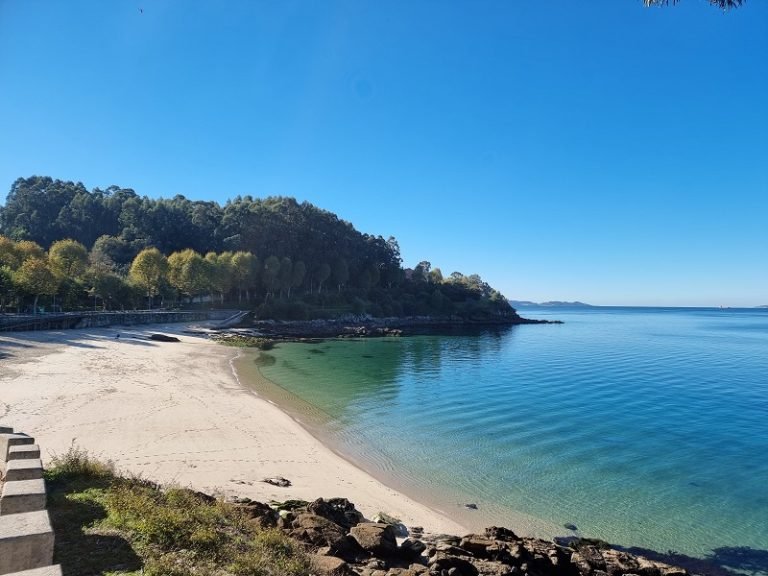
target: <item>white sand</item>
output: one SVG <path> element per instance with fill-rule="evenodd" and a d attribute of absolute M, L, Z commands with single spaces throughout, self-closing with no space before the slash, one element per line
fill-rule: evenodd
<path fill-rule="evenodd" d="M 175 483 L 211 493 L 246 496 L 259 501 L 342 496 L 348 498 L 369 518 L 380 510 L 401 519 L 407 526 L 423 526 L 428 532 L 468 533 L 461 525 L 377 481 L 321 444 L 288 415 L 239 384 L 229 364 L 238 351 L 183 332 L 185 325 L 173 325 L 0 334 L 0 423 L 35 436 L 47 461 L 55 454 L 65 453 L 72 443 L 102 458 L 112 460 L 119 470 L 165 483 Z M 154 342 L 145 338 L 154 331 L 179 336 L 181 343 Z M 275 487 L 259 481 L 269 476 L 284 476 L 294 484 L 288 488 Z"/>

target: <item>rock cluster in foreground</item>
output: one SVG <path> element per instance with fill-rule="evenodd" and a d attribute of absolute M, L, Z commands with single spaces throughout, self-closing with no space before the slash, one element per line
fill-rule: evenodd
<path fill-rule="evenodd" d="M 463 537 L 426 534 L 419 528 L 407 529 L 392 519 L 382 522 L 367 522 L 348 500 L 337 498 L 328 500 L 319 499 L 311 503 L 290 500 L 276 509 L 260 502 L 242 502 L 237 505 L 264 527 L 276 527 L 304 545 L 311 554 L 314 573 L 327 576 L 502 576 L 510 575 L 523 576 L 687 576 L 683 569 L 582 541 L 575 541 L 567 545 L 539 539 L 519 537 L 506 528 L 490 527 L 482 534 L 470 534 Z"/>

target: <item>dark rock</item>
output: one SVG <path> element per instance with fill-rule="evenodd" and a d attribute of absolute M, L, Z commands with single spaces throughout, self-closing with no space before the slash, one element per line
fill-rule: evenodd
<path fill-rule="evenodd" d="M 457 556 L 472 556 L 471 553 L 457 546 L 455 546 L 446 542 L 438 542 L 435 546 L 435 551 Z"/>
<path fill-rule="evenodd" d="M 433 535 L 428 538 L 428 541 L 436 543 L 447 543 L 456 546 L 460 545 L 461 538 L 457 536 L 453 535 L 443 534 L 436 534 L 438 535 Z"/>
<path fill-rule="evenodd" d="M 236 504 L 233 506 L 242 512 L 249 518 L 257 523 L 260 528 L 268 528 L 277 527 L 279 516 L 278 512 L 265 503 L 254 501 L 250 501 L 246 503 Z"/>
<path fill-rule="evenodd" d="M 563 525 L 566 529 L 573 531 L 577 531 L 578 529 L 576 525 L 571 523 L 567 523 Z"/>
<path fill-rule="evenodd" d="M 382 512 L 378 512 L 371 520 L 375 523 L 383 523 L 392 526 L 396 536 L 404 537 L 408 536 L 408 529 L 399 519 Z"/>
<path fill-rule="evenodd" d="M 475 534 L 470 534 L 463 538 L 460 543 L 460 548 L 464 549 L 476 557 L 481 558 L 489 558 L 489 553 L 488 549 L 495 547 L 495 542 L 483 536 Z"/>
<path fill-rule="evenodd" d="M 606 563 L 600 551 L 597 547 L 590 545 L 579 547 L 578 551 L 573 553 L 571 557 L 571 562 L 576 565 L 580 573 L 584 575 L 590 574 L 594 571 L 606 571 Z"/>
<path fill-rule="evenodd" d="M 632 556 L 626 553 L 615 550 L 603 550 L 601 554 L 606 566 L 605 571 L 612 576 L 621 576 L 624 574 L 637 574 L 639 567 L 637 560 Z"/>
<path fill-rule="evenodd" d="M 293 512 L 283 510 L 278 512 L 277 528 L 288 531 L 292 528 L 292 524 L 296 517 L 296 516 Z"/>
<path fill-rule="evenodd" d="M 409 538 L 403 541 L 400 547 L 400 553 L 403 557 L 410 558 L 416 558 L 420 557 L 427 547 L 422 541 Z"/>
<path fill-rule="evenodd" d="M 353 576 L 356 574 L 349 565 L 342 559 L 331 556 L 325 556 L 314 554 L 309 556 L 311 570 L 313 574 L 320 576 Z"/>
<path fill-rule="evenodd" d="M 326 500 L 321 497 L 308 505 L 307 510 L 312 513 L 330 520 L 336 523 L 347 531 L 364 520 L 363 515 L 355 508 L 354 504 L 343 498 L 334 498 Z"/>
<path fill-rule="evenodd" d="M 297 516 L 293 521 L 289 535 L 295 539 L 315 547 L 327 546 L 331 554 L 350 561 L 355 561 L 364 555 L 363 551 L 352 538 L 348 538 L 344 529 L 326 518 L 312 514 L 306 513 Z"/>
<path fill-rule="evenodd" d="M 485 529 L 485 536 L 490 539 L 495 540 L 506 542 L 514 542 L 519 540 L 519 538 L 513 531 L 503 527 L 492 526 Z"/>
<path fill-rule="evenodd" d="M 480 560 L 475 560 L 473 563 L 481 576 L 511 576 L 520 572 L 519 568 L 514 566 L 510 566 L 500 562 Z"/>
<path fill-rule="evenodd" d="M 282 477 L 272 477 L 270 478 L 266 478 L 261 481 L 275 486 L 282 487 L 290 487 L 292 482 Z"/>
<path fill-rule="evenodd" d="M 164 342 L 181 342 L 178 338 L 174 336 L 170 336 L 163 334 L 151 334 L 149 337 L 150 340 Z"/>
<path fill-rule="evenodd" d="M 418 576 L 426 573 L 428 569 L 424 566 L 420 565 L 411 565 L 418 567 L 415 569 L 411 567 L 406 568 L 398 567 L 390 568 L 386 574 L 386 576 Z"/>
<path fill-rule="evenodd" d="M 350 533 L 351 537 L 365 550 L 377 556 L 381 557 L 394 556 L 398 551 L 395 534 L 391 525 L 379 523 L 361 523 L 356 526 L 351 528 Z"/>
<path fill-rule="evenodd" d="M 428 560 L 429 570 L 431 574 L 440 574 L 444 570 L 449 574 L 459 576 L 478 576 L 478 569 L 467 559 L 451 555 L 444 552 L 438 552 Z"/>
<path fill-rule="evenodd" d="M 476 504 L 472 503 L 466 503 L 468 504 L 464 504 L 464 507 L 468 509 L 475 510 L 479 509 L 478 508 L 478 506 Z"/>
<path fill-rule="evenodd" d="M 194 495 L 202 501 L 208 504 L 211 504 L 217 502 L 217 498 L 203 492 L 191 490 Z"/>

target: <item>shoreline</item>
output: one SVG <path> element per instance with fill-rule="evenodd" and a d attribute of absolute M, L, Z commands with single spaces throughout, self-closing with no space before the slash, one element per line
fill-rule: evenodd
<path fill-rule="evenodd" d="M 232 363 L 240 353 L 187 331 L 191 326 L 175 324 L 7 334 L 0 335 L 0 358 L 5 366 L 0 376 L 0 416 L 3 422 L 35 434 L 46 451 L 44 461 L 76 444 L 98 457 L 112 460 L 118 468 L 164 483 L 173 483 L 229 497 L 247 497 L 259 501 L 347 497 L 369 518 L 380 512 L 399 517 L 407 526 L 423 526 L 428 532 L 469 533 L 462 524 L 381 482 L 321 442 L 287 412 L 240 381 Z M 146 338 L 153 331 L 178 336 L 180 343 L 157 343 Z M 281 475 L 294 483 L 290 488 L 277 488 L 260 480 Z"/>
<path fill-rule="evenodd" d="M 483 501 L 477 510 L 466 508 L 463 504 L 481 502 L 475 499 L 461 501 L 458 495 L 445 488 L 441 491 L 432 483 L 427 490 L 404 476 L 389 472 L 372 460 L 365 457 L 366 446 L 362 444 L 357 447 L 349 446 L 334 430 L 334 421 L 332 417 L 263 374 L 259 366 L 252 368 L 245 366 L 248 361 L 255 358 L 261 351 L 253 349 L 247 349 L 233 360 L 235 371 L 239 369 L 238 378 L 244 386 L 252 388 L 256 394 L 288 415 L 308 433 L 337 456 L 382 483 L 463 526 L 467 532 L 481 533 L 490 525 L 503 526 L 526 536 L 550 540 L 567 535 L 559 525 L 513 510 L 489 507 Z M 297 346 L 305 342 L 289 342 Z"/>

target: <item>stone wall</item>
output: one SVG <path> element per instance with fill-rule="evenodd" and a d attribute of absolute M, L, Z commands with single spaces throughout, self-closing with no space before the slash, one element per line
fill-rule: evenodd
<path fill-rule="evenodd" d="M 61 576 L 61 566 L 53 566 L 54 535 L 46 505 L 47 497 L 39 446 L 35 444 L 34 438 L 22 433 L 15 433 L 12 428 L 0 425 L 0 575 L 35 576 Z"/>
<path fill-rule="evenodd" d="M 62 330 L 61 329 L 106 327 L 116 325 L 135 325 L 159 323 L 169 323 L 188 322 L 208 320 L 211 316 L 210 311 L 191 311 L 187 312 L 177 311 L 136 311 L 116 312 L 90 312 L 32 315 L 0 315 L 0 331 Z"/>
<path fill-rule="evenodd" d="M 84 328 L 105 327 L 115 325 L 134 325 L 160 323 L 176 323 L 208 320 L 209 315 L 207 311 L 184 312 L 156 312 L 146 311 L 144 312 L 125 312 L 99 313 L 84 315 L 74 327 L 77 328 Z"/>

